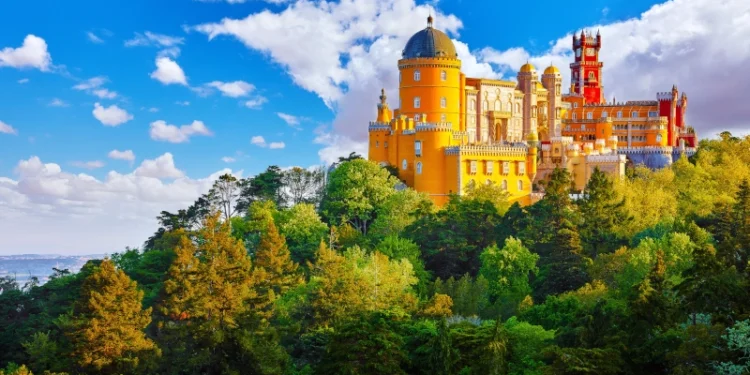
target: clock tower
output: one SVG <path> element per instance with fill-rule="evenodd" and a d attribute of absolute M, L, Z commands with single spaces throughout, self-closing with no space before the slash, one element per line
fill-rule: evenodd
<path fill-rule="evenodd" d="M 571 93 L 575 93 L 584 96 L 586 104 L 602 104 L 604 98 L 602 82 L 602 71 L 603 63 L 599 61 L 599 51 L 601 47 L 601 36 L 597 30 L 597 35 L 587 34 L 582 31 L 579 38 L 573 33 L 573 50 L 575 58 L 574 62 L 570 64 L 571 72 Z"/>

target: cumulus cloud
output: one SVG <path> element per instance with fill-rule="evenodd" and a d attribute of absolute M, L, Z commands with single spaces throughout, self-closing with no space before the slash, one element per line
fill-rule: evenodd
<path fill-rule="evenodd" d="M 24 78 L 17 81 L 20 84 L 25 84 L 29 82 L 30 80 L 28 78 Z"/>
<path fill-rule="evenodd" d="M 290 126 L 296 128 L 298 128 L 300 123 L 300 119 L 296 116 L 284 113 L 278 112 L 277 111 L 277 116 L 280 118 Z"/>
<path fill-rule="evenodd" d="M 165 56 L 156 58 L 156 70 L 151 73 L 150 77 L 157 80 L 166 85 L 173 84 L 187 85 L 187 79 L 182 69 L 175 61 L 170 58 Z"/>
<path fill-rule="evenodd" d="M 100 121 L 103 125 L 108 126 L 118 126 L 133 119 L 135 117 L 129 113 L 125 110 L 120 108 L 116 105 L 112 105 L 108 107 L 104 107 L 97 102 L 94 107 L 95 107 L 92 112 L 95 118 Z"/>
<path fill-rule="evenodd" d="M 226 157 L 222 157 L 221 160 L 226 163 L 232 163 L 236 161 L 237 160 L 233 157 L 225 156 Z"/>
<path fill-rule="evenodd" d="M 52 66 L 52 61 L 51 56 L 47 49 L 48 47 L 45 40 L 29 33 L 25 38 L 21 47 L 15 48 L 7 47 L 0 50 L 0 67 L 7 66 L 15 68 L 35 68 L 44 71 L 49 71 Z"/>
<path fill-rule="evenodd" d="M 188 101 L 178 101 L 174 103 L 181 106 L 189 106 L 190 104 L 190 102 Z"/>
<path fill-rule="evenodd" d="M 205 85 L 211 87 L 217 89 L 225 96 L 234 98 L 246 96 L 255 89 L 255 86 L 249 83 L 243 81 L 225 82 L 217 81 L 213 81 Z"/>
<path fill-rule="evenodd" d="M 105 83 L 109 82 L 108 78 L 104 76 L 96 76 L 81 82 L 73 87 L 74 90 L 83 91 L 95 96 L 99 97 L 101 99 L 112 99 L 116 98 L 118 94 L 103 87 L 102 87 Z"/>
<path fill-rule="evenodd" d="M 197 120 L 188 125 L 177 126 L 169 124 L 162 120 L 158 120 L 150 124 L 150 133 L 151 139 L 159 141 L 164 141 L 172 143 L 181 143 L 188 142 L 191 137 L 196 135 L 211 136 L 213 134 L 203 122 Z"/>
<path fill-rule="evenodd" d="M 242 178 L 242 172 L 225 169 L 201 178 L 190 178 L 177 168 L 172 154 L 164 154 L 154 159 L 146 160 L 129 173 L 108 172 L 102 179 L 87 174 L 64 171 L 59 164 L 46 162 L 35 156 L 19 162 L 12 177 L 0 177 L 0 219 L 4 224 L 0 230 L 0 255 L 24 253 L 62 253 L 99 254 L 123 251 L 125 246 L 140 246 L 157 228 L 156 218 L 162 210 L 175 211 L 188 206 L 202 194 L 206 193 L 218 176 L 227 172 Z"/>
<path fill-rule="evenodd" d="M 269 144 L 269 148 L 272 149 L 281 149 L 285 148 L 285 143 L 283 142 L 272 142 Z"/>
<path fill-rule="evenodd" d="M 16 129 L 12 126 L 2 121 L 0 121 L 0 133 L 6 134 L 17 135 L 18 133 Z"/>
<path fill-rule="evenodd" d="M 114 149 L 116 150 L 113 150 L 108 153 L 108 157 L 112 159 L 119 160 L 134 161 L 135 159 L 135 155 L 133 151 L 131 150 L 126 150 L 122 151 L 118 150 Z"/>
<path fill-rule="evenodd" d="M 251 144 L 261 147 L 266 147 L 266 142 L 263 136 L 253 136 L 251 139 Z"/>
<path fill-rule="evenodd" d="M 97 160 L 93 160 L 95 161 L 75 161 L 70 164 L 74 166 L 80 168 L 92 170 L 104 167 L 104 162 Z"/>

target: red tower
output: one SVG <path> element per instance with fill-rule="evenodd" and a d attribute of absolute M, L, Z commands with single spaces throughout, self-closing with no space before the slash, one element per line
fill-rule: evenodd
<path fill-rule="evenodd" d="M 599 61 L 599 51 L 601 47 L 601 36 L 597 30 L 596 36 L 587 34 L 582 31 L 579 38 L 573 33 L 573 49 L 575 57 L 574 62 L 570 64 L 571 72 L 571 92 L 584 96 L 586 104 L 599 104 L 603 103 L 602 69 L 603 63 Z"/>

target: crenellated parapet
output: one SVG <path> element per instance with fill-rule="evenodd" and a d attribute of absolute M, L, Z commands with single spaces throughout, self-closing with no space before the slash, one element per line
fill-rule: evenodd
<path fill-rule="evenodd" d="M 466 145 L 447 147 L 445 149 L 445 154 L 448 155 L 476 156 L 498 156 L 525 157 L 528 153 L 529 147 L 522 143 L 515 143 L 512 145 Z"/>
<path fill-rule="evenodd" d="M 618 163 L 622 163 L 626 161 L 626 156 L 617 154 L 607 154 L 603 155 L 588 155 L 585 157 L 587 163 L 601 164 Z"/>
<path fill-rule="evenodd" d="M 450 122 L 430 123 L 426 123 L 422 122 L 424 123 L 419 123 L 415 126 L 415 130 L 418 132 L 441 131 L 453 131 L 452 125 Z"/>
<path fill-rule="evenodd" d="M 391 131 L 392 129 L 390 123 L 371 121 L 369 124 L 368 131 L 372 132 L 383 131 Z"/>
<path fill-rule="evenodd" d="M 673 99 L 673 95 L 672 92 L 658 92 L 657 95 L 657 100 L 661 102 L 662 101 L 670 101 Z"/>
<path fill-rule="evenodd" d="M 642 147 L 624 147 L 617 150 L 619 154 L 671 154 L 674 150 L 674 148 L 670 146 L 646 146 Z"/>

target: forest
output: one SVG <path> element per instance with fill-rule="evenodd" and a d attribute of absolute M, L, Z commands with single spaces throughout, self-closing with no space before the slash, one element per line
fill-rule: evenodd
<path fill-rule="evenodd" d="M 21 285 L 11 278 L 0 279 L 0 375 L 60 374 L 381 374 L 470 375 L 686 374 L 750 375 L 750 136 L 736 137 L 726 131 L 717 138 L 701 140 L 698 153 L 659 171 L 629 166 L 625 178 L 613 180 L 596 170 L 582 194 L 571 197 L 571 175 L 557 168 L 543 184 L 544 198 L 532 205 L 509 204 L 506 192 L 494 185 L 478 185 L 438 210 L 424 194 L 399 187 L 398 173 L 350 154 L 329 171 L 271 166 L 254 177 L 240 179 L 223 174 L 208 193 L 178 212 L 161 212 L 155 233 L 137 248 L 127 248 L 106 259 L 88 262 L 77 274 L 59 268 L 43 286 L 34 280 Z"/>

